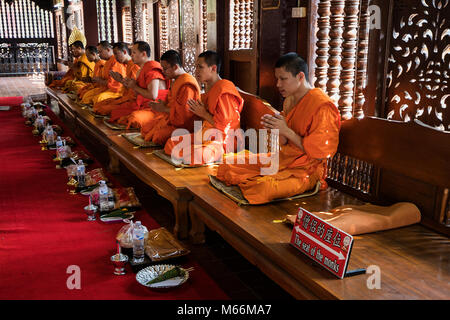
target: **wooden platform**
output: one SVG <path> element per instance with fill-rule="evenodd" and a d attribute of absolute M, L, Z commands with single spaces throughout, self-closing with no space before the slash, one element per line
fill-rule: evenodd
<path fill-rule="evenodd" d="M 369 289 L 367 285 L 369 273 L 339 280 L 289 245 L 291 227 L 272 221 L 284 218 L 285 214 L 295 214 L 300 206 L 312 211 L 328 210 L 340 205 L 363 203 L 360 197 L 343 192 L 331 187 L 312 197 L 260 206 L 240 206 L 210 185 L 208 177 L 214 170 L 213 166 L 180 170 L 151 154 L 152 148 L 139 149 L 120 136 L 121 132 L 107 128 L 101 119 L 95 118 L 86 110 L 72 102 L 62 93 L 47 88 L 48 96 L 58 100 L 62 111 L 62 118 L 73 125 L 78 135 L 89 134 L 108 147 L 111 158 L 110 169 L 117 170 L 119 161 L 144 182 L 173 204 L 176 218 L 175 233 L 180 237 L 186 237 L 188 232 L 192 240 L 197 243 L 204 241 L 203 232 L 204 224 L 216 231 L 240 253 L 293 296 L 299 299 L 450 299 L 450 242 L 448 238 L 420 225 L 415 225 L 388 231 L 356 236 L 348 270 L 376 265 L 381 269 L 381 289 Z M 362 181 L 353 183 L 356 194 L 365 188 L 365 176 L 360 174 Z"/>

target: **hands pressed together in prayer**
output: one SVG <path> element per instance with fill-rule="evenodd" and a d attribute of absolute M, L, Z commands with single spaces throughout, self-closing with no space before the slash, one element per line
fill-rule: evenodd
<path fill-rule="evenodd" d="M 111 70 L 109 73 L 112 78 L 117 81 L 121 83 L 123 83 L 124 79 L 122 75 L 119 73 Z"/>
<path fill-rule="evenodd" d="M 286 144 L 288 140 L 291 140 L 294 144 L 303 149 L 302 142 L 302 138 L 293 131 L 287 124 L 285 117 L 281 113 L 277 113 L 273 115 L 266 114 L 261 117 L 261 123 L 265 129 L 279 129 L 279 141 L 280 145 Z"/>
<path fill-rule="evenodd" d="M 189 99 L 187 102 L 190 111 L 194 113 L 196 115 L 204 119 L 209 115 L 209 113 L 206 109 L 203 103 L 199 100 L 197 100 Z"/>

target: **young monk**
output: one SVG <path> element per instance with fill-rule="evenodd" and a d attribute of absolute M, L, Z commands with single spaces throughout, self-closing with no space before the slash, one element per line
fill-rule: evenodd
<path fill-rule="evenodd" d="M 85 51 L 83 48 L 83 53 L 78 60 L 77 63 L 78 67 L 74 68 L 74 79 L 67 81 L 65 85 L 63 90 L 67 92 L 72 92 L 76 93 L 78 90 L 78 88 L 85 86 L 92 78 L 95 66 L 95 61 L 90 59 L 89 57 L 93 58 L 92 57 L 92 52 L 89 50 L 93 50 L 93 48 L 97 51 L 96 47 L 92 46 L 88 46 Z M 72 50 L 79 50 L 79 48 Z"/>
<path fill-rule="evenodd" d="M 230 138 L 234 139 L 236 136 L 229 136 L 230 129 L 235 130 L 240 128 L 240 115 L 243 105 L 243 100 L 234 84 L 230 81 L 222 79 L 219 74 L 221 64 L 219 56 L 215 51 L 205 51 L 198 56 L 196 68 L 196 76 L 199 82 L 205 84 L 205 93 L 200 100 L 189 100 L 188 104 L 192 112 L 203 120 L 201 130 L 192 134 L 179 136 L 173 136 L 167 142 L 164 149 L 166 154 L 171 155 L 173 160 L 183 162 L 184 164 L 199 165 L 214 162 L 221 159 L 227 146 L 234 143 Z M 208 134 L 211 134 L 215 136 L 207 137 Z"/>
<path fill-rule="evenodd" d="M 184 128 L 192 132 L 194 128 L 194 124 L 195 114 L 190 111 L 190 106 L 186 103 L 191 99 L 198 100 L 200 97 L 200 88 L 195 78 L 184 70 L 182 66 L 181 58 L 178 52 L 174 50 L 168 50 L 161 57 L 161 63 L 165 77 L 172 81 L 168 95 L 167 103 L 160 100 L 157 102 L 148 102 L 150 108 L 136 111 L 131 114 L 128 120 L 128 127 L 133 126 L 141 128 L 141 134 L 145 140 L 154 142 L 155 144 L 164 145 L 176 128 Z"/>
<path fill-rule="evenodd" d="M 101 41 L 97 47 L 101 58 L 107 61 L 106 62 L 103 69 L 101 78 L 95 78 L 96 87 L 86 92 L 81 100 L 81 104 L 93 104 L 109 98 L 115 98 L 120 97 L 120 91 L 122 87 L 122 84 L 111 77 L 110 71 L 114 71 L 119 73 L 123 76 L 125 76 L 125 66 L 116 60 L 113 53 L 113 47 L 108 41 Z"/>
<path fill-rule="evenodd" d="M 127 124 L 129 115 L 134 111 L 138 110 L 146 103 L 152 100 L 155 101 L 158 99 L 165 100 L 168 93 L 169 82 L 165 78 L 160 63 L 156 61 L 151 60 L 151 50 L 149 44 L 143 41 L 138 41 L 133 44 L 131 52 L 133 62 L 141 67 L 137 75 L 137 79 L 135 80 L 127 78 L 123 80 L 124 86 L 134 91 L 136 95 L 136 99 L 121 104 L 114 108 L 111 112 L 110 122 L 117 122 L 121 124 Z"/>
<path fill-rule="evenodd" d="M 260 156 L 255 154 L 245 154 L 245 164 L 227 164 L 227 159 L 218 167 L 217 178 L 223 181 L 228 185 L 238 185 L 246 199 L 252 204 L 260 204 L 269 202 L 275 199 L 288 197 L 300 194 L 313 188 L 319 180 L 322 184 L 322 188 L 326 188 L 325 178 L 327 158 L 332 157 L 337 150 L 340 125 L 340 115 L 337 108 L 330 99 L 321 89 L 312 87 L 307 80 L 308 76 L 308 70 L 306 62 L 295 53 L 288 53 L 280 58 L 275 65 L 275 74 L 278 90 L 285 99 L 282 114 L 270 115 L 265 115 L 260 119 L 266 129 L 279 129 L 279 137 L 278 170 L 265 175 L 261 174 L 261 168 L 270 166 L 261 164 L 261 162 L 250 162 L 251 156 Z"/>
<path fill-rule="evenodd" d="M 102 59 L 99 54 L 96 46 L 88 46 L 89 50 L 86 50 L 86 54 L 89 60 L 95 61 L 95 64 L 92 78 L 88 79 L 88 78 L 83 82 L 86 84 L 80 86 L 76 88 L 79 99 L 82 99 L 85 93 L 90 90 L 96 88 L 96 81 L 101 78 L 103 70 L 106 60 Z"/>
<path fill-rule="evenodd" d="M 51 88 L 61 88 L 65 86 L 67 82 L 75 79 L 76 70 L 82 67 L 84 72 L 86 72 L 86 68 L 85 64 L 88 62 L 86 57 L 84 56 L 85 52 L 83 43 L 80 41 L 76 41 L 70 45 L 70 48 L 72 55 L 74 58 L 73 62 L 68 62 L 69 69 L 61 80 L 55 80 L 48 86 Z M 83 64 L 79 65 L 78 61 L 83 55 Z"/>
<path fill-rule="evenodd" d="M 134 63 L 131 58 L 130 54 L 130 50 L 127 44 L 123 42 L 118 42 L 113 45 L 113 50 L 116 60 L 126 66 L 126 78 L 123 77 L 118 72 L 110 71 L 111 77 L 117 81 L 123 84 L 124 80 L 127 78 L 135 80 L 137 73 L 140 68 L 140 66 Z M 116 108 L 119 104 L 130 101 L 134 100 L 136 98 L 135 94 L 133 90 L 124 86 L 121 89 L 121 96 L 118 98 L 114 98 L 106 99 L 100 102 L 94 104 L 93 109 L 94 112 L 104 115 L 109 115 L 112 109 Z"/>
<path fill-rule="evenodd" d="M 92 75 L 82 78 L 81 81 L 78 81 L 72 84 L 72 90 L 80 96 L 81 91 L 82 91 L 84 87 L 86 91 L 93 88 L 93 84 L 92 82 L 94 77 L 99 77 L 101 73 L 100 73 L 106 61 L 101 59 L 98 53 L 98 50 L 96 46 L 86 46 L 86 56 L 89 61 L 94 64 L 93 72 Z"/>

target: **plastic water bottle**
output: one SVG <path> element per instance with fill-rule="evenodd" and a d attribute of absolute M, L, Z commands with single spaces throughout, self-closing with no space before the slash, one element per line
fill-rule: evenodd
<path fill-rule="evenodd" d="M 52 127 L 49 125 L 48 124 L 46 131 L 46 140 L 48 145 L 50 146 L 55 144 L 54 132 Z"/>
<path fill-rule="evenodd" d="M 115 206 L 114 195 L 113 190 L 110 188 L 108 188 L 108 208 L 109 210 L 113 210 Z"/>
<path fill-rule="evenodd" d="M 78 163 L 76 173 L 77 175 L 78 187 L 85 187 L 85 166 L 82 160 L 79 160 Z"/>
<path fill-rule="evenodd" d="M 106 181 L 101 180 L 99 184 L 99 190 L 98 188 L 99 196 L 99 210 L 102 211 L 107 211 L 109 210 L 108 197 L 108 187 L 105 182 Z"/>
<path fill-rule="evenodd" d="M 136 221 L 133 228 L 133 263 L 140 263 L 144 262 L 144 255 L 145 245 L 144 241 L 145 233 L 145 228 L 141 223 L 140 221 Z"/>
<path fill-rule="evenodd" d="M 43 117 L 41 116 L 43 115 L 39 115 L 36 120 L 35 123 L 36 128 L 41 134 L 44 129 L 45 127 L 45 121 Z"/>

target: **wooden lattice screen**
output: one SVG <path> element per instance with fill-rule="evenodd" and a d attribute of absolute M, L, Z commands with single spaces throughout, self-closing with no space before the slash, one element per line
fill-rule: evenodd
<path fill-rule="evenodd" d="M 364 90 L 366 79 L 369 30 L 369 0 L 317 0 L 317 14 L 315 64 L 315 78 L 314 85 L 324 90 L 338 106 L 343 119 L 349 119 L 353 117 L 363 118 Z"/>
<path fill-rule="evenodd" d="M 111 42 L 118 42 L 118 32 L 116 14 L 116 0 L 96 0 L 97 8 L 97 12 L 98 30 L 99 34 L 98 37 L 101 42 L 105 40 Z"/>
<path fill-rule="evenodd" d="M 0 0 L 0 74 L 17 74 L 39 72 L 44 72 L 55 68 L 55 34 L 54 17 L 52 11 L 43 9 L 30 0 L 22 0 L 10 1 Z"/>
<path fill-rule="evenodd" d="M 450 75 L 450 5 L 449 0 L 405 0 L 394 2 L 394 13 L 393 18 L 387 80 L 386 109 L 388 119 L 407 121 L 418 120 L 437 129 L 450 131 L 449 79 Z"/>

